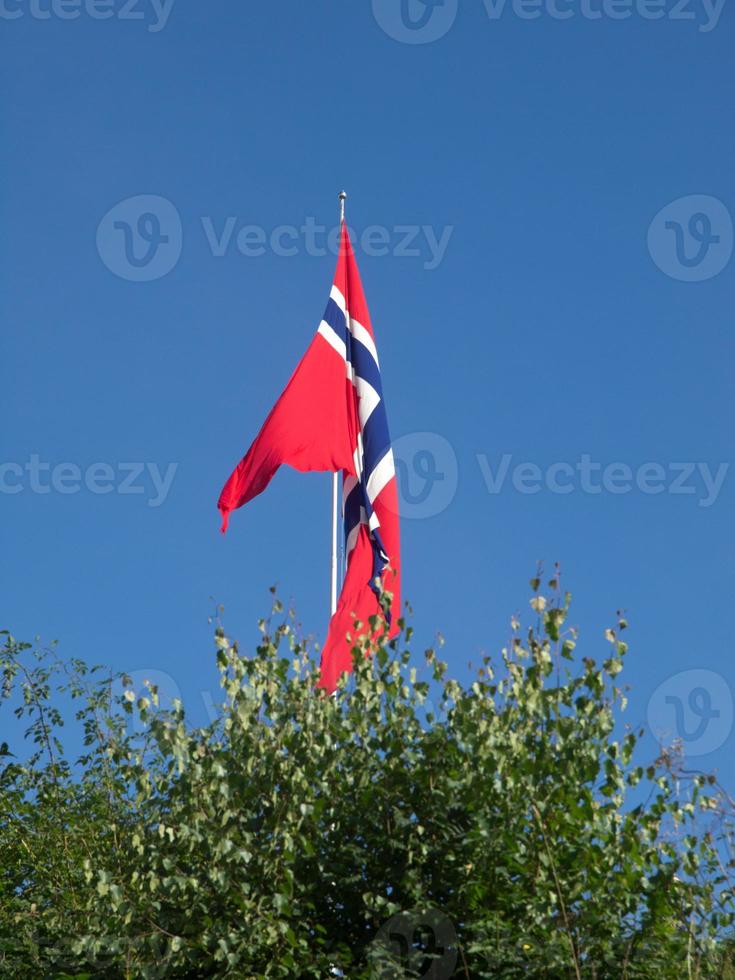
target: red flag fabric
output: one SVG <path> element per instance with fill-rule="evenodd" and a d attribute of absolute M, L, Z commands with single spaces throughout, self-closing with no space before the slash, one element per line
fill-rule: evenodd
<path fill-rule="evenodd" d="M 286 464 L 301 472 L 352 470 L 354 439 L 350 436 L 357 428 L 345 381 L 345 365 L 338 360 L 329 344 L 317 333 L 250 448 L 227 481 L 219 497 L 218 506 L 222 516 L 222 533 L 227 530 L 230 513 L 246 503 L 265 489 L 280 466 Z"/>
<path fill-rule="evenodd" d="M 389 634 L 395 634 L 400 613 L 400 547 L 397 486 L 375 339 L 348 231 L 344 222 L 341 231 L 340 252 L 329 302 L 315 337 L 252 445 L 226 483 L 219 497 L 223 533 L 227 527 L 230 513 L 264 490 L 282 463 L 301 471 L 342 471 L 346 574 L 335 614 L 331 620 L 321 662 L 321 686 L 332 692 L 340 675 L 352 668 L 352 650 L 358 638 L 368 633 L 370 618 L 381 613 L 378 595 L 381 587 L 392 594 Z"/>

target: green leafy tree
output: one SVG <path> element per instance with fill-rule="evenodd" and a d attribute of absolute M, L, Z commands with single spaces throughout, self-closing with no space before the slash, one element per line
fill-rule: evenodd
<path fill-rule="evenodd" d="M 67 664 L 7 636 L 1 660 L 5 699 L 17 698 L 35 752 L 27 762 L 0 745 L 0 973 L 11 978 L 85 976 L 98 978 L 301 977 L 570 978 L 574 980 L 625 980 L 733 977 L 728 944 L 733 915 L 725 797 L 709 776 L 676 773 L 670 755 L 644 767 L 635 759 L 639 732 L 621 726 L 624 618 L 599 641 L 608 647 L 602 661 L 576 655 L 577 632 L 567 625 L 569 602 L 554 578 L 543 595 L 539 578 L 532 581 L 532 624 L 524 630 L 514 617 L 509 642 L 496 662 L 486 657 L 471 684 L 461 686 L 432 649 L 419 667 L 409 654 L 410 626 L 391 643 L 364 640 L 355 650 L 355 671 L 333 698 L 318 690 L 312 654 L 277 601 L 253 656 L 244 656 L 218 625 L 215 640 L 224 701 L 214 722 L 203 729 L 189 726 L 181 703 L 163 710 L 155 686 L 137 698 L 125 676 L 121 695 L 110 677 L 77 661 Z M 85 737 L 85 754 L 75 768 L 66 761 L 60 740 L 60 697 L 72 702 Z M 142 732 L 129 732 L 133 716 Z"/>

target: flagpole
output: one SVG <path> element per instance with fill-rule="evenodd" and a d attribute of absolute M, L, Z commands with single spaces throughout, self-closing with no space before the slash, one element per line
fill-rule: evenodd
<path fill-rule="evenodd" d="M 330 616 L 335 614 L 337 602 L 337 546 L 338 524 L 338 473 L 334 472 L 332 478 L 332 531 L 331 554 L 331 591 Z"/>
<path fill-rule="evenodd" d="M 331 616 L 335 614 L 337 603 L 338 566 L 338 547 L 339 473 L 335 472 L 332 478 L 332 528 L 331 551 L 331 600 L 330 604 Z M 345 220 L 345 203 L 347 195 L 345 191 L 341 191 L 339 195 L 340 209 L 340 233 Z"/>

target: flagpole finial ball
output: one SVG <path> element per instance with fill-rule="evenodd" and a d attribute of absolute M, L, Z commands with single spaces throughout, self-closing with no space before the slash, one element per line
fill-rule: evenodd
<path fill-rule="evenodd" d="M 346 200 L 347 196 L 346 190 L 345 192 L 344 190 L 340 192 L 339 196 L 339 200 L 342 201 Z"/>

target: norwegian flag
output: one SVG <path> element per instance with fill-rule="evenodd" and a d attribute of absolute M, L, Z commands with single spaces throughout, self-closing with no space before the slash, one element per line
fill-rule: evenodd
<path fill-rule="evenodd" d="M 396 621 L 400 611 L 400 551 L 397 485 L 375 339 L 348 230 L 343 221 L 337 267 L 326 311 L 312 342 L 253 443 L 224 486 L 217 504 L 223 516 L 222 531 L 226 530 L 230 513 L 264 490 L 281 464 L 287 464 L 300 471 L 342 471 L 346 574 L 335 613 L 331 619 L 321 662 L 321 686 L 332 692 L 341 673 L 352 669 L 352 650 L 358 637 L 368 633 L 370 616 L 380 615 L 379 584 L 392 595 L 390 636 L 397 631 Z M 362 624 L 356 632 L 355 618 Z"/>

